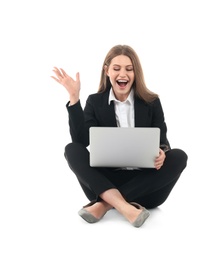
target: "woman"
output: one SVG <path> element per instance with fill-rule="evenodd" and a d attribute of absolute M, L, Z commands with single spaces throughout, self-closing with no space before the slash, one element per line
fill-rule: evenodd
<path fill-rule="evenodd" d="M 169 142 L 166 135 L 167 131 L 163 110 L 158 95 L 147 89 L 144 79 L 143 71 L 138 57 L 136 53 L 130 46 L 124 45 L 116 45 L 107 54 L 103 64 L 98 92 L 88 96 L 84 110 L 82 109 L 79 98 L 80 92 L 80 77 L 78 72 L 75 80 L 72 78 L 62 69 L 54 68 L 54 72 L 56 76 L 51 77 L 65 87 L 69 94 L 69 101 L 66 106 L 68 111 L 70 131 L 72 142 L 65 147 L 65 156 L 71 169 L 76 175 L 79 182 L 85 194 L 90 202 L 79 211 L 79 215 L 85 220 L 90 223 L 98 222 L 110 209 L 114 208 L 119 212 L 135 227 L 140 227 L 148 217 L 149 213 L 148 209 L 156 207 L 162 204 L 167 198 L 187 164 L 187 156 L 185 152 L 179 149 L 171 149 Z M 160 152 L 155 161 L 155 168 L 129 169 L 97 168 L 90 167 L 89 162 L 89 153 L 87 147 L 89 144 L 89 128 L 92 126 L 137 127 L 159 127 L 161 131 L 160 146 Z"/>

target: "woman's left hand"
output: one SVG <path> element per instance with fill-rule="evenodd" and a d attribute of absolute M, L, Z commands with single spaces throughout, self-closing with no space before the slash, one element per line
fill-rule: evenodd
<path fill-rule="evenodd" d="M 165 152 L 161 149 L 160 148 L 159 155 L 156 159 L 155 162 L 155 167 L 158 171 L 163 165 L 164 161 L 166 157 Z"/>

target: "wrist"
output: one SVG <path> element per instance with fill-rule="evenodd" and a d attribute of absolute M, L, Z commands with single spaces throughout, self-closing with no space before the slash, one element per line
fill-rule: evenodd
<path fill-rule="evenodd" d="M 69 106 L 76 104 L 79 100 L 79 96 L 70 96 L 70 100 L 69 98 L 70 101 Z"/>

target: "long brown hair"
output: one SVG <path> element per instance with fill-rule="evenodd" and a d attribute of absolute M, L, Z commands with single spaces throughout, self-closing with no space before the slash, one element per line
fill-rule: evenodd
<path fill-rule="evenodd" d="M 131 59 L 135 76 L 135 79 L 132 87 L 134 90 L 135 95 L 146 102 L 150 102 L 158 98 L 158 94 L 155 93 L 149 90 L 146 85 L 142 68 L 139 58 L 134 49 L 127 45 L 117 45 L 113 47 L 112 47 L 106 56 L 103 64 L 101 73 L 100 84 L 98 90 L 99 94 L 100 93 L 104 92 L 111 88 L 111 84 L 109 78 L 105 72 L 105 66 L 110 66 L 111 60 L 115 57 L 120 55 L 124 55 L 129 57 Z"/>

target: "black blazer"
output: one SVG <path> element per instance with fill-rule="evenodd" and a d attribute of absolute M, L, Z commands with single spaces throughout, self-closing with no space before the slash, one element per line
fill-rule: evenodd
<path fill-rule="evenodd" d="M 97 93 L 89 95 L 87 99 L 86 104 L 83 111 L 80 101 L 74 105 L 69 106 L 69 101 L 66 105 L 68 111 L 69 117 L 69 124 L 71 137 L 73 142 L 77 142 L 81 143 L 87 147 L 89 144 L 89 128 L 92 126 L 104 126 L 117 127 L 115 113 L 114 105 L 113 100 L 109 106 L 108 101 L 109 95 L 109 91 L 102 93 Z M 166 151 L 170 149 L 170 145 L 167 136 L 167 128 L 166 124 L 164 120 L 164 115 L 160 100 L 159 98 L 150 103 L 147 103 L 135 96 L 134 99 L 135 121 L 135 127 L 159 127 L 161 131 L 160 144 L 160 148 Z"/>

